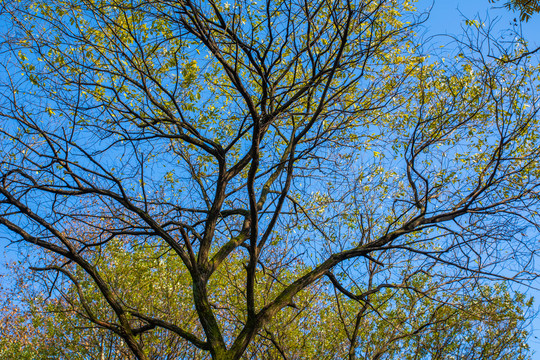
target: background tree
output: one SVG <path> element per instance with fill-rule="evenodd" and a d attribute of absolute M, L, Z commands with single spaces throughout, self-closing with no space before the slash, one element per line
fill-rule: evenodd
<path fill-rule="evenodd" d="M 536 277 L 533 258 L 537 249 L 538 185 L 538 63 L 517 43 L 498 43 L 485 27 L 472 21 L 463 41 L 452 46 L 450 60 L 439 58 L 415 31 L 422 19 L 410 3 L 401 1 L 331 2 L 278 1 L 229 3 L 216 1 L 22 1 L 5 2 L 2 17 L 10 25 L 2 44 L 4 71 L 1 106 L 0 222 L 30 254 L 30 264 L 64 314 L 78 314 L 77 320 L 62 319 L 77 328 L 90 321 L 120 351 L 128 350 L 137 359 L 159 358 L 172 349 L 180 352 L 170 356 L 224 359 L 281 357 L 400 357 L 404 348 L 426 358 L 453 354 L 489 358 L 521 358 L 521 351 L 508 352 L 495 340 L 500 336 L 518 348 L 524 343 L 518 316 L 524 300 L 516 297 L 517 307 L 506 304 L 514 297 L 495 285 L 502 280 L 526 281 Z M 333 344 L 312 336 L 314 327 L 330 328 L 337 323 L 342 331 Z M 504 56 L 521 57 L 519 62 L 496 61 Z M 155 347 L 164 338 L 171 348 Z M 419 341 L 428 331 L 430 342 Z"/>
<path fill-rule="evenodd" d="M 519 12 L 521 21 L 527 21 L 535 14 L 540 12 L 540 2 L 537 0 L 512 0 L 505 3 L 505 7 L 509 9 L 514 11 Z M 490 0 L 490 2 L 494 3 L 500 0 Z"/>
<path fill-rule="evenodd" d="M 527 333 L 525 329 L 529 304 L 522 294 L 511 295 L 504 286 L 482 286 L 465 297 L 441 292 L 440 285 L 431 283 L 424 273 L 412 280 L 410 288 L 384 290 L 360 299 L 329 291 L 330 281 L 304 291 L 295 301 L 294 308 L 289 308 L 277 315 L 272 324 L 259 333 L 247 350 L 250 358 L 275 359 L 309 359 L 319 357 L 331 359 L 343 359 L 357 353 L 359 358 L 434 359 L 443 355 L 469 359 L 528 359 Z M 0 356 L 7 359 L 100 359 L 131 359 L 130 351 L 119 337 L 94 325 L 78 302 L 77 290 L 70 283 L 60 296 L 46 299 L 40 287 L 30 286 L 32 278 L 14 265 L 12 270 L 20 276 L 17 285 L 9 291 L 2 291 L 7 303 L 0 322 Z M 179 274 L 175 277 L 164 277 L 146 267 L 133 278 L 125 268 L 132 265 L 134 256 L 141 262 L 156 260 L 151 251 L 124 252 L 117 249 L 106 257 L 114 259 L 107 271 L 117 272 L 117 278 L 122 280 L 121 289 L 138 288 L 139 292 L 132 299 L 140 309 L 185 309 L 183 298 L 162 296 L 149 302 L 147 294 L 157 292 L 171 294 L 181 280 L 186 278 L 188 274 Z M 210 354 L 186 346 L 173 335 L 158 328 L 140 337 L 149 358 L 156 359 L 207 359 Z M 220 310 L 235 316 L 241 315 L 241 309 L 231 300 L 242 296 L 241 284 L 243 269 L 238 265 L 236 274 L 223 275 L 223 281 L 231 281 L 241 285 L 227 288 L 230 292 L 222 295 L 225 304 Z M 177 324 L 187 323 L 197 316 L 193 310 L 180 314 L 173 314 Z M 176 265 L 174 256 L 164 256 L 154 270 Z M 101 296 L 93 296 L 93 308 L 107 311 L 108 307 Z M 86 299 L 96 293 L 93 288 L 83 288 Z M 101 313 L 102 317 L 115 317 L 109 308 L 109 314 Z"/>

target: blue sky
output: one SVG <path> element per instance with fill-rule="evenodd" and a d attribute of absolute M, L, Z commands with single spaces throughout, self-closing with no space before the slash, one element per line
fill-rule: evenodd
<path fill-rule="evenodd" d="M 519 14 L 510 12 L 501 5 L 505 4 L 503 0 L 491 5 L 488 0 L 420 0 L 417 6 L 418 10 L 427 9 L 433 6 L 430 17 L 426 23 L 426 35 L 444 34 L 453 35 L 458 35 L 462 32 L 461 28 L 467 18 L 471 19 L 478 18 L 485 22 L 492 21 L 496 22 L 495 31 L 497 32 L 502 30 L 511 28 L 511 24 L 516 17 L 519 21 Z M 537 49 L 540 45 L 540 14 L 536 14 L 526 23 L 521 23 L 523 36 L 529 41 L 529 49 Z M 537 355 L 540 354 L 540 314 L 538 314 L 532 323 L 532 335 L 529 341 L 530 346 Z M 525 291 L 530 295 L 535 297 L 535 304 L 536 312 L 540 313 L 540 290 L 519 288 L 520 291 Z M 537 281 L 533 286 L 540 289 L 540 281 Z M 440 37 L 444 43 L 444 37 Z"/>
<path fill-rule="evenodd" d="M 497 29 L 509 28 L 514 18 L 519 19 L 519 14 L 508 11 L 503 5 L 506 0 L 501 0 L 492 5 L 488 0 L 426 0 L 418 0 L 417 9 L 427 9 L 433 6 L 430 18 L 426 24 L 429 28 L 429 32 L 433 34 L 441 33 L 454 34 L 459 34 L 465 18 L 474 18 L 478 16 L 483 20 L 490 19 L 497 22 Z M 531 48 L 540 46 L 540 14 L 536 14 L 529 22 L 522 23 L 523 34 L 530 42 Z"/>

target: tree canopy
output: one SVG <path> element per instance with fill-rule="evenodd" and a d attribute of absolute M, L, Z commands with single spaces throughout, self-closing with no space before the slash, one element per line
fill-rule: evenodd
<path fill-rule="evenodd" d="M 513 291 L 510 282 L 527 283 L 537 277 L 534 258 L 538 250 L 540 64 L 517 33 L 504 42 L 486 25 L 467 20 L 465 34 L 440 50 L 422 36 L 425 17 L 411 2 L 392 0 L 286 1 L 140 0 L 14 0 L 5 2 L 0 14 L 6 30 L 0 44 L 4 75 L 0 79 L 0 224 L 27 259 L 31 274 L 14 265 L 21 290 L 13 299 L 7 297 L 0 324 L 5 356 L 81 359 L 386 359 L 474 358 L 479 359 L 527 359 L 527 296 Z"/>
<path fill-rule="evenodd" d="M 540 12 L 540 2 L 537 0 L 513 0 L 505 2 L 505 7 L 511 10 L 518 12 L 520 15 L 520 21 L 527 21 L 535 14 Z M 501 0 L 490 0 L 490 2 L 494 3 Z"/>

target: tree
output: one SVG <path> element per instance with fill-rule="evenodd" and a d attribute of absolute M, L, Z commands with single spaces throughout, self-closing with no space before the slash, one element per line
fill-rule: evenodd
<path fill-rule="evenodd" d="M 2 17 L 9 26 L 2 43 L 6 77 L 2 80 L 0 222 L 31 255 L 29 261 L 56 304 L 83 323 L 88 322 L 138 360 L 165 356 L 153 353 L 157 339 L 168 339 L 188 354 L 216 359 L 264 358 L 274 354 L 294 359 L 299 340 L 314 341 L 307 357 L 333 357 L 338 348 L 350 357 L 390 358 L 411 347 L 419 357 L 468 354 L 484 348 L 483 358 L 520 358 L 521 352 L 509 353 L 497 346 L 496 312 L 507 315 L 512 345 L 521 346 L 524 335 L 517 323 L 523 300 L 512 307 L 506 289 L 495 290 L 499 280 L 526 281 L 536 277 L 534 265 L 538 210 L 538 64 L 519 43 L 498 43 L 486 28 L 472 21 L 464 40 L 453 45 L 456 56 L 438 58 L 415 32 L 423 18 L 410 3 L 401 1 L 265 2 L 171 1 L 20 1 L 5 2 Z M 308 335 L 320 324 L 340 324 L 339 346 Z M 470 333 L 456 330 L 460 321 L 471 323 Z M 417 336 L 429 332 L 431 348 Z M 364 332 L 363 322 L 373 321 L 372 332 Z M 498 61 L 505 55 L 521 61 Z M 309 327 L 301 327 L 297 319 L 308 321 Z"/>
<path fill-rule="evenodd" d="M 520 13 L 520 21 L 528 21 L 531 17 L 533 15 L 540 12 L 540 3 L 536 0 L 513 0 L 505 2 L 505 7 L 511 10 L 516 11 Z M 490 2 L 494 3 L 499 0 L 490 0 Z"/>
<path fill-rule="evenodd" d="M 424 273 L 412 280 L 410 289 L 373 292 L 360 308 L 355 300 L 339 294 L 326 292 L 324 287 L 310 288 L 295 300 L 295 307 L 277 315 L 272 324 L 259 334 L 259 338 L 249 346 L 247 352 L 256 358 L 269 359 L 291 358 L 308 359 L 324 356 L 334 359 L 346 359 L 352 349 L 363 358 L 434 359 L 443 355 L 469 359 L 527 359 L 527 333 L 524 328 L 528 305 L 522 293 L 511 296 L 505 287 L 479 287 L 475 293 L 468 293 L 466 297 L 440 292 L 440 286 L 431 282 Z M 33 282 L 28 275 L 13 267 L 20 277 L 15 291 L 7 296 L 12 303 L 14 298 L 20 306 L 7 306 L 10 310 L 0 320 L 0 356 L 9 359 L 101 359 L 131 359 L 129 349 L 109 332 L 95 327 L 73 295 L 77 290 L 71 284 L 60 297 L 44 301 L 43 295 L 25 286 Z M 114 258 L 108 271 L 115 271 L 123 289 L 139 287 L 138 298 L 132 299 L 138 308 L 162 308 L 183 309 L 185 300 L 180 297 L 168 298 L 148 299 L 148 286 L 155 284 L 165 293 L 178 286 L 178 280 L 186 276 L 163 278 L 160 274 L 147 271 L 138 274 L 138 280 L 125 276 L 128 271 L 121 267 L 133 264 L 132 258 L 155 260 L 150 251 L 124 252 L 116 248 L 106 256 Z M 208 353 L 188 348 L 164 330 L 142 335 L 147 355 L 154 359 L 208 359 Z M 187 323 L 197 315 L 193 311 L 173 316 L 177 323 Z M 223 299 L 236 299 L 241 293 L 240 286 L 227 288 L 233 293 L 222 294 Z M 227 281 L 241 282 L 242 267 L 237 267 L 239 274 L 222 278 Z M 161 258 L 162 266 L 176 266 L 174 256 Z M 107 311 L 103 297 L 94 296 L 92 300 L 100 303 L 92 306 Z M 239 316 L 242 312 L 237 306 L 223 307 Z M 86 296 L 92 296 L 94 289 L 83 289 Z M 354 332 L 359 340 L 352 347 Z M 110 309 L 105 317 L 115 316 Z"/>

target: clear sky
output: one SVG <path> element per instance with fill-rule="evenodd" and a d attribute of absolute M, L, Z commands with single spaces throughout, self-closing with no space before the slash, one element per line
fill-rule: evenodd
<path fill-rule="evenodd" d="M 508 11 L 503 5 L 506 0 L 502 0 L 492 4 L 487 0 L 419 0 L 417 7 L 419 10 L 432 8 L 431 14 L 426 24 L 426 35 L 444 34 L 453 35 L 459 35 L 462 31 L 462 26 L 464 23 L 465 19 L 480 19 L 485 22 L 496 21 L 495 34 L 502 30 L 511 28 L 514 19 L 517 19 L 519 25 L 519 14 Z M 536 355 L 540 360 L 540 290 L 519 288 L 520 291 L 525 291 L 530 295 L 535 297 L 535 310 L 537 314 L 531 325 L 532 329 L 532 334 L 529 343 Z M 540 47 L 540 14 L 535 14 L 527 23 L 521 23 L 522 33 L 524 37 L 528 40 L 530 50 Z M 536 288 L 540 288 L 540 281 L 535 282 L 537 283 L 531 284 Z M 444 37 L 440 39 L 443 41 Z"/>
<path fill-rule="evenodd" d="M 417 7 L 419 9 L 428 9 L 433 6 L 430 17 L 426 25 L 430 28 L 430 32 L 437 33 L 459 34 L 465 18 L 472 18 L 479 17 L 487 22 L 487 20 L 496 21 L 498 29 L 509 28 L 514 18 L 519 20 L 519 14 L 509 11 L 503 7 L 505 0 L 501 0 L 493 4 L 486 0 L 419 0 Z M 528 22 L 522 23 L 523 34 L 530 42 L 530 48 L 540 46 L 540 14 L 536 14 Z"/>

